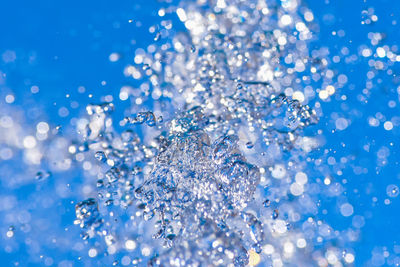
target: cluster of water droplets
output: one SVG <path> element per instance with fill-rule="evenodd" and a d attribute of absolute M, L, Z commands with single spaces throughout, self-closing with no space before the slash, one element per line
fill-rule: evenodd
<path fill-rule="evenodd" d="M 175 246 L 183 246 L 183 243 L 189 242 L 193 243 L 200 242 L 211 234 L 215 234 L 208 229 L 206 234 L 204 227 L 211 227 L 219 229 L 220 234 L 229 236 L 231 231 L 227 225 L 227 220 L 241 216 L 242 211 L 246 206 L 247 202 L 251 200 L 259 180 L 259 171 L 256 167 L 248 163 L 237 147 L 238 138 L 233 135 L 222 136 L 216 140 L 212 140 L 205 130 L 192 124 L 188 124 L 184 122 L 194 115 L 204 119 L 200 110 L 195 109 L 188 111 L 188 116 L 183 115 L 172 122 L 173 127 L 165 138 L 164 146 L 160 150 L 155 160 L 154 168 L 146 182 L 136 190 L 137 196 L 151 212 L 157 215 L 159 229 L 155 236 L 157 238 L 164 238 L 167 243 L 174 240 Z M 201 252 L 200 248 L 192 256 L 189 250 L 179 252 L 186 254 L 179 264 L 183 266 L 196 261 L 196 254 Z M 231 250 L 219 251 L 220 254 L 232 253 L 232 257 L 237 257 L 243 250 L 243 245 Z M 202 248 L 202 257 L 209 258 L 211 262 L 217 263 L 220 259 L 206 256 L 211 248 Z M 226 264 L 228 260 L 224 260 L 219 263 Z M 174 258 L 167 252 L 168 257 Z M 206 122 L 201 122 L 206 126 Z"/>
<path fill-rule="evenodd" d="M 313 109 L 308 104 L 316 95 L 314 86 L 326 86 L 330 82 L 320 75 L 328 65 L 324 50 L 308 52 L 307 43 L 313 36 L 305 23 L 312 20 L 312 13 L 295 1 L 265 3 L 258 1 L 212 1 L 198 3 L 184 2 L 175 11 L 190 33 L 177 33 L 152 53 L 136 55 L 145 67 L 128 68 L 128 75 L 149 77 L 155 108 L 162 105 L 166 121 L 149 111 L 137 111 L 134 115 L 125 117 L 118 125 L 129 129 L 119 134 L 114 129 L 110 113 L 114 108 L 111 103 L 89 106 L 87 124 L 80 125 L 86 145 L 102 167 L 97 174 L 97 189 L 99 202 L 110 209 L 115 219 L 115 207 L 120 206 L 136 215 L 129 217 L 133 224 L 142 226 L 131 231 L 141 236 L 141 241 L 155 248 L 148 262 L 153 265 L 174 266 L 235 266 L 256 265 L 261 262 L 279 266 L 283 264 L 297 264 L 291 260 L 296 258 L 306 264 L 313 262 L 326 262 L 327 255 L 345 263 L 341 245 L 349 242 L 327 224 L 316 218 L 319 186 L 307 187 L 308 178 L 304 171 L 310 162 L 308 153 L 318 146 L 318 139 L 304 134 L 305 128 L 318 122 L 318 102 Z M 113 221 L 105 219 L 103 228 L 111 228 L 120 235 L 123 231 L 118 229 Z M 77 215 L 82 217 L 82 210 L 90 199 L 76 205 Z M 81 227 L 86 231 L 93 229 L 92 224 L 80 219 Z M 107 239 L 111 232 L 107 231 L 97 231 Z M 120 242 L 114 233 L 110 245 Z M 90 221 L 97 221 L 97 213 L 92 211 L 94 218 Z M 156 41 L 162 41 L 161 34 Z"/>
<path fill-rule="evenodd" d="M 344 186 L 350 181 L 342 176 L 350 168 L 352 177 L 373 172 L 379 173 L 394 162 L 394 143 L 379 146 L 373 152 L 375 140 L 352 146 L 353 154 L 344 152 L 338 157 L 334 149 L 321 149 L 328 135 L 339 133 L 358 123 L 363 127 L 381 128 L 388 133 L 398 133 L 400 117 L 378 111 L 372 114 L 360 107 L 349 107 L 347 100 L 353 96 L 361 107 L 370 103 L 383 82 L 399 83 L 395 69 L 400 59 L 397 46 L 389 43 L 384 32 L 372 31 L 368 33 L 368 43 L 351 52 L 345 46 L 337 50 L 313 44 L 318 27 L 314 22 L 313 13 L 298 0 L 200 0 L 186 1 L 160 9 L 158 13 L 162 21 L 148 30 L 154 35 L 154 44 L 135 50 L 134 60 L 123 70 L 131 85 L 120 88 L 119 99 L 129 105 L 124 111 L 112 95 L 102 96 L 103 102 L 86 106 L 86 115 L 71 118 L 70 123 L 74 128 L 55 126 L 42 120 L 33 127 L 27 127 L 20 110 L 8 108 L 15 100 L 13 93 L 5 96 L 6 105 L 0 105 L 0 159 L 7 163 L 0 167 L 7 179 L 1 180 L 6 189 L 18 189 L 34 181 L 37 185 L 32 198 L 34 202 L 18 200 L 10 193 L 2 193 L 1 214 L 5 219 L 6 253 L 18 251 L 17 240 L 22 240 L 34 253 L 29 257 L 39 263 L 38 246 L 31 239 L 48 228 L 35 226 L 42 218 L 30 211 L 58 205 L 52 198 L 80 198 L 81 202 L 67 201 L 75 208 L 76 230 L 81 232 L 82 240 L 71 239 L 73 250 L 94 258 L 106 265 L 217 266 L 341 266 L 354 263 L 355 255 L 352 243 L 360 239 L 361 229 L 370 215 L 369 211 L 362 213 L 350 204 L 350 195 L 365 191 L 368 196 L 375 186 L 371 183 L 350 192 Z M 399 263 L 399 247 L 395 246 L 389 258 L 389 248 L 374 249 L 370 263 L 374 266 Z M 364 60 L 367 71 L 365 84 L 360 92 L 349 93 L 356 85 L 348 83 L 355 64 Z M 351 226 L 338 231 L 324 219 L 334 214 L 351 220 Z M 390 205 L 399 194 L 399 186 L 392 182 L 384 186 L 384 205 Z M 374 7 L 361 11 L 361 24 L 365 27 L 376 25 L 378 20 Z M 321 107 L 331 101 L 337 104 L 325 118 L 326 125 L 316 125 L 323 115 Z M 390 93 L 389 110 L 396 108 L 400 89 L 392 87 Z M 376 154 L 376 166 L 363 166 L 363 152 Z M 177 16 L 187 31 L 177 32 L 171 18 Z M 9 162 L 16 166 L 22 161 L 28 168 L 10 171 Z M 57 238 L 49 238 L 41 247 L 53 248 Z M 3 53 L 2 61 L 12 60 L 14 51 Z M 79 181 L 64 173 L 72 170 L 79 172 Z M 68 108 L 59 107 L 60 117 L 68 117 Z M 48 189 L 48 196 L 42 196 L 40 189 L 50 187 L 54 183 L 54 190 Z M 116 62 L 123 57 L 113 52 L 109 61 Z M 337 30 L 331 36 L 344 38 L 345 31 Z M 335 68 L 345 70 L 347 64 L 350 69 L 348 75 L 340 74 Z M 53 258 L 44 256 L 43 263 L 52 266 Z M 39 93 L 39 86 L 32 85 L 31 94 Z M 372 208 L 381 200 L 372 195 Z M 353 144 L 343 142 L 339 146 L 344 150 Z M 27 118 L 37 118 L 34 107 Z M 322 20 L 329 22 L 333 18 L 327 14 Z M 75 109 L 80 105 L 73 101 L 70 108 Z M 86 88 L 78 87 L 78 93 L 83 94 Z"/>

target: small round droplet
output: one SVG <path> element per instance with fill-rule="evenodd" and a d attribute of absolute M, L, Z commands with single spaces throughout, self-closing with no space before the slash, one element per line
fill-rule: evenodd
<path fill-rule="evenodd" d="M 266 199 L 263 203 L 264 207 L 269 207 L 270 205 L 271 204 L 269 199 Z"/>
<path fill-rule="evenodd" d="M 10 226 L 6 234 L 6 235 L 8 238 L 12 238 L 14 235 L 15 227 L 14 226 Z"/>
<path fill-rule="evenodd" d="M 134 258 L 132 261 L 132 263 L 134 266 L 140 263 L 141 261 L 141 259 L 139 258 Z"/>
<path fill-rule="evenodd" d="M 106 160 L 106 156 L 104 152 L 102 151 L 98 151 L 95 153 L 95 157 L 98 161 L 103 162 L 107 161 Z"/>
<path fill-rule="evenodd" d="M 399 190 L 398 186 L 394 185 L 395 184 L 391 184 L 387 186 L 386 191 L 386 192 L 388 196 L 393 198 L 398 196 L 399 194 Z"/>

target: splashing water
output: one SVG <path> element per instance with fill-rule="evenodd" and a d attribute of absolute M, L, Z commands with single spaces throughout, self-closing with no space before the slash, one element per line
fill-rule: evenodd
<path fill-rule="evenodd" d="M 0 142 L 23 147 L 25 160 L 31 165 L 40 165 L 25 171 L 33 172 L 39 186 L 56 181 L 52 172 L 65 172 L 74 167 L 82 172 L 84 198 L 75 205 L 75 222 L 83 240 L 78 246 L 80 253 L 87 248 L 89 258 L 102 257 L 105 265 L 164 266 L 336 266 L 352 265 L 355 260 L 353 244 L 359 237 L 359 230 L 364 224 L 364 217 L 357 215 L 352 218 L 352 229 L 335 229 L 325 215 L 329 212 L 320 209 L 323 201 L 336 202 L 340 214 L 347 219 L 356 211 L 345 196 L 345 188 L 335 177 L 343 175 L 339 165 L 351 164 L 347 158 L 337 159 L 319 154 L 324 141 L 322 134 L 326 126 L 318 124 L 322 117 L 321 103 L 335 97 L 338 90 L 347 83 L 347 77 L 332 71 L 335 57 L 331 58 L 327 47 L 315 48 L 317 25 L 313 21 L 313 13 L 300 1 L 216 0 L 202 1 L 181 1 L 178 5 L 158 10 L 159 17 L 177 16 L 187 31 L 177 32 L 168 18 L 149 29 L 156 43 L 135 53 L 134 64 L 126 67 L 123 74 L 140 82 L 139 88 L 123 86 L 118 97 L 131 103 L 123 113 L 111 96 L 105 96 L 102 102 L 87 105 L 86 112 L 73 122 L 74 129 L 51 128 L 46 122 L 39 122 L 35 135 L 25 135 L 17 142 L 12 135 L 19 132 L 11 116 L 1 116 L 0 123 L 1 128 L 12 129 L 12 133 L 0 132 Z M 375 69 L 367 73 L 372 81 L 384 67 L 383 57 L 394 63 L 398 56 L 387 47 L 377 47 L 375 61 L 368 64 Z M 350 120 L 332 112 L 336 132 L 350 127 Z M 362 25 L 374 24 L 379 19 L 371 8 L 362 12 Z M 382 145 L 377 154 L 377 166 L 384 167 L 390 155 L 389 149 Z M 389 184 L 384 193 L 392 200 L 399 195 L 398 185 Z M 370 127 L 377 127 L 384 119 L 382 113 L 368 119 Z M 57 185 L 57 192 L 66 198 L 74 190 Z M 380 33 L 369 35 L 373 47 L 384 39 Z M 360 57 L 370 57 L 374 51 L 364 46 L 360 51 Z M 14 226 L 9 226 L 6 235 L 10 239 L 19 234 Z M 397 123 L 388 120 L 382 124 L 386 131 L 391 131 Z M 17 218 L 21 224 L 28 222 L 30 217 L 23 212 Z M 0 155 L 2 159 L 9 159 L 10 151 L 2 148 Z M 16 200 L 6 198 L 7 204 L 0 208 L 5 210 Z M 112 54 L 110 61 L 117 62 L 121 56 Z M 367 96 L 358 96 L 363 102 Z"/>
<path fill-rule="evenodd" d="M 149 73 L 154 92 L 168 90 L 173 110 L 181 108 L 185 110 L 164 123 L 158 123 L 153 111 L 140 112 L 121 121 L 120 126 L 146 125 L 152 127 L 141 129 L 148 135 L 154 137 L 151 147 L 144 146 L 138 137 L 122 141 L 112 129 L 111 117 L 105 116 L 110 109 L 108 104 L 95 105 L 88 109 L 89 120 L 86 135 L 91 142 L 107 147 L 106 154 L 101 151 L 94 154 L 98 160 L 111 166 L 98 181 L 99 197 L 105 200 L 105 206 L 120 204 L 125 209 L 137 202 L 141 216 L 133 218 L 153 224 L 152 239 L 162 241 L 163 248 L 151 258 L 150 264 L 173 266 L 225 265 L 244 266 L 256 260 L 272 263 L 268 257 L 260 257 L 260 253 L 271 245 L 284 251 L 298 239 L 313 243 L 314 236 L 301 236 L 301 228 L 315 226 L 308 214 L 316 214 L 316 206 L 312 203 L 313 193 L 304 194 L 306 181 L 300 178 L 293 183 L 288 178 L 306 167 L 303 160 L 316 145 L 312 137 L 304 136 L 303 129 L 318 122 L 317 112 L 305 104 L 311 94 L 303 89 L 311 90 L 310 82 L 304 85 L 295 77 L 307 69 L 324 69 L 328 62 L 318 54 L 311 59 L 306 44 L 313 37 L 297 10 L 299 3 L 293 1 L 271 7 L 256 1 L 245 1 L 211 2 L 204 9 L 187 1 L 176 12 L 189 31 L 190 35 L 178 34 L 164 48 L 146 56 L 144 74 Z M 289 263 L 294 254 L 292 249 L 272 261 Z M 259 200 L 265 192 L 276 201 L 266 203 Z M 293 22 L 301 33 L 295 35 L 290 26 Z M 328 245 L 327 249 L 339 257 L 338 251 Z M 136 165 L 143 167 L 146 172 L 132 170 Z M 312 257 L 302 255 L 302 259 L 307 263 Z M 131 139 L 136 140 L 133 147 L 129 144 Z M 241 138 L 252 141 L 243 144 Z M 303 198 L 293 200 L 290 195 Z M 156 58 L 163 57 L 162 65 Z M 245 146 L 256 149 L 243 150 Z M 110 160 L 112 153 L 117 158 Z M 319 79 L 313 80 L 318 85 Z M 285 156 L 290 151 L 290 157 Z"/>

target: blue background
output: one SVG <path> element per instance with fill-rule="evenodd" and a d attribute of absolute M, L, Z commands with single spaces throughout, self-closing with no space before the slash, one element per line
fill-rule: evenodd
<path fill-rule="evenodd" d="M 102 95 L 112 94 L 121 111 L 126 103 L 118 99 L 119 88 L 124 85 L 138 85 L 135 81 L 124 76 L 123 69 L 128 63 L 132 63 L 135 49 L 144 47 L 153 42 L 154 34 L 149 33 L 148 28 L 161 20 L 156 14 L 160 7 L 168 4 L 152 0 L 84 1 L 4 1 L 0 1 L 0 54 L 8 50 L 16 51 L 16 61 L 9 63 L 0 62 L 0 70 L 7 75 L 7 82 L 1 86 L 0 97 L 2 102 L 5 95 L 12 93 L 17 98 L 13 105 L 24 105 L 29 122 L 36 122 L 45 119 L 55 125 L 67 125 L 72 117 L 78 115 L 86 104 L 99 101 Z M 366 219 L 360 239 L 354 246 L 356 253 L 356 266 L 363 266 L 371 257 L 371 252 L 374 248 L 386 246 L 392 254 L 394 245 L 400 245 L 400 229 L 398 225 L 400 217 L 400 203 L 397 197 L 388 206 L 382 202 L 387 198 L 386 185 L 399 183 L 399 131 L 396 126 L 392 131 L 385 131 L 382 126 L 375 128 L 369 127 L 367 118 L 379 111 L 389 118 L 399 114 L 398 108 L 389 108 L 386 102 L 397 97 L 395 82 L 386 76 L 382 76 L 383 83 L 373 88 L 368 103 L 362 104 L 356 98 L 364 87 L 368 66 L 366 62 L 358 65 L 336 64 L 334 68 L 348 76 L 350 82 L 340 91 L 349 97 L 346 103 L 351 110 L 358 110 L 363 114 L 361 118 L 352 118 L 352 124 L 344 131 L 331 133 L 328 129 L 332 123 L 331 112 L 338 112 L 350 118 L 352 112 L 342 110 L 340 100 L 333 100 L 322 105 L 324 115 L 319 125 L 326 125 L 326 145 L 337 158 L 351 154 L 356 156 L 354 164 L 368 169 L 368 173 L 356 176 L 348 165 L 343 172 L 348 181 L 345 193 L 355 210 L 355 214 L 363 215 Z M 360 0 L 342 1 L 307 0 L 307 5 L 312 10 L 320 28 L 318 39 L 313 45 L 329 47 L 332 55 L 346 45 L 350 50 L 350 54 L 356 53 L 360 45 L 369 43 L 368 32 L 385 32 L 388 36 L 383 42 L 392 45 L 398 44 L 400 30 L 398 25 L 392 25 L 392 21 L 400 17 L 400 2 L 391 0 L 364 1 Z M 73 195 L 47 210 L 55 216 L 62 209 L 62 218 L 57 220 L 58 225 L 51 228 L 55 235 L 74 220 L 74 210 L 70 200 L 79 201 L 79 194 Z M 29 200 L 37 194 L 38 187 L 29 184 L 18 188 L 0 187 L 2 191 L 14 192 L 20 200 Z M 27 247 L 21 246 L 18 252 L 9 254 L 0 249 L 0 261 L 4 263 L 27 260 Z M 323 217 L 335 228 L 346 229 L 351 222 L 351 217 L 345 218 L 331 211 Z M 46 251 L 56 262 L 66 259 L 73 260 L 82 255 L 68 249 L 62 250 Z M 374 25 L 361 25 L 361 10 L 372 6 L 379 19 Z M 390 147 L 389 164 L 381 168 L 376 167 L 376 153 L 382 145 Z M 56 113 L 61 106 L 68 106 L 72 101 L 79 101 L 80 108 L 70 109 L 70 115 L 64 119 Z M 122 59 L 116 62 L 109 62 L 109 55 L 114 52 L 121 53 Z M 343 38 L 333 37 L 332 32 L 342 29 L 347 33 Z M 78 173 L 71 173 L 70 182 L 78 185 L 80 181 Z M 332 14 L 335 19 L 334 24 L 324 21 L 325 14 Z M 39 93 L 33 95 L 30 90 L 32 84 L 40 87 Z M 362 146 L 366 143 L 372 143 L 370 152 L 363 151 Z M 336 203 L 328 203 L 322 209 L 335 209 Z M 176 17 L 173 25 L 179 29 L 184 29 Z M 50 182 L 39 190 L 47 191 L 53 186 Z M 78 92 L 78 86 L 86 86 L 86 92 L 82 94 Z M 374 205 L 372 197 L 377 197 L 378 201 Z M 341 142 L 346 143 L 346 148 L 342 147 Z M 3 226 L 1 236 L 5 234 Z M 395 143 L 391 148 L 389 142 Z M 349 88 L 352 83 L 355 89 Z M 141 26 L 135 24 L 139 21 Z"/>

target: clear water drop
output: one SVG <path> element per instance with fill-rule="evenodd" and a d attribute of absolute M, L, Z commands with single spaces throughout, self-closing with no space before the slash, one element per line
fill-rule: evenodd
<path fill-rule="evenodd" d="M 399 194 L 399 189 L 397 185 L 391 184 L 387 186 L 386 191 L 387 195 L 390 197 L 394 198 L 398 196 Z"/>
<path fill-rule="evenodd" d="M 279 214 L 279 213 L 278 209 L 274 209 L 272 215 L 272 217 L 274 220 L 278 218 Z"/>
<path fill-rule="evenodd" d="M 249 149 L 253 148 L 254 146 L 254 144 L 250 141 L 246 143 L 246 147 Z"/>
<path fill-rule="evenodd" d="M 95 153 L 95 157 L 98 161 L 103 162 L 104 162 L 108 159 L 107 158 L 104 152 L 102 151 L 98 151 Z"/>

